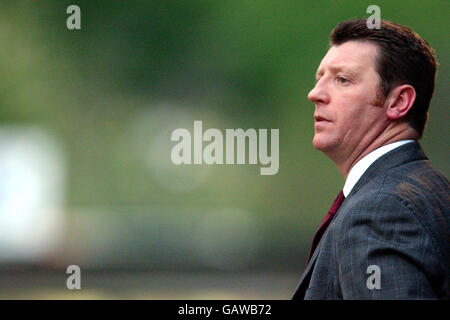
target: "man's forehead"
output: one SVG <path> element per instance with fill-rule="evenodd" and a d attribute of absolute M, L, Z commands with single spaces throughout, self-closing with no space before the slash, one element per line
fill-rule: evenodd
<path fill-rule="evenodd" d="M 332 46 L 322 60 L 318 68 L 317 73 L 323 73 L 325 68 L 342 69 L 350 69 L 352 70 L 357 69 L 359 70 L 373 67 L 377 51 L 376 45 L 366 41 L 349 41 L 342 44 Z"/>

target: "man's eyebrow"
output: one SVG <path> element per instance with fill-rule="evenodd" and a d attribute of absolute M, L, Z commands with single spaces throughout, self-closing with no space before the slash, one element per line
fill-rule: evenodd
<path fill-rule="evenodd" d="M 342 66 L 329 66 L 331 67 L 327 67 L 335 74 L 341 72 L 343 72 L 350 75 L 351 76 L 357 77 L 358 73 L 356 70 L 352 70 L 349 68 Z M 324 70 L 321 68 L 320 68 L 316 71 L 315 78 L 317 79 L 324 74 Z"/>
<path fill-rule="evenodd" d="M 347 73 L 353 75 L 353 74 L 356 75 L 357 73 L 356 71 L 352 70 L 349 68 L 341 66 L 331 66 L 330 68 L 333 73 L 337 73 L 342 72 Z"/>

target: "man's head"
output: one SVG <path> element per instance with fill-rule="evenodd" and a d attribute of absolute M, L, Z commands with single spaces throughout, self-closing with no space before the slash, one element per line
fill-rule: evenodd
<path fill-rule="evenodd" d="M 425 126 L 429 105 L 434 89 L 437 65 L 433 51 L 424 40 L 408 28 L 383 20 L 380 29 L 368 29 L 365 19 L 343 21 L 333 29 L 330 35 L 331 48 L 323 59 L 317 71 L 315 88 L 309 93 L 308 98 L 316 104 L 315 117 L 315 135 L 313 143 L 316 148 L 330 155 L 336 163 L 352 155 L 356 158 L 372 146 L 376 147 L 403 138 L 420 138 Z"/>

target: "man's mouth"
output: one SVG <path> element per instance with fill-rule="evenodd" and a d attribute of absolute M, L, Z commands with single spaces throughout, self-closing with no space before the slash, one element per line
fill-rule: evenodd
<path fill-rule="evenodd" d="M 329 122 L 329 120 L 321 116 L 317 115 L 318 116 L 314 116 L 314 118 L 316 122 L 327 121 Z"/>

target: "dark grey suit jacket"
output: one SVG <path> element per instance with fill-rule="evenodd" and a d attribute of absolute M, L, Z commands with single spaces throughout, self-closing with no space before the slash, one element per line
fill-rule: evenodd
<path fill-rule="evenodd" d="M 401 146 L 387 153 L 375 161 L 366 171 L 354 187 L 339 209 L 318 245 L 305 270 L 293 299 L 449 299 L 450 257 L 449 247 L 450 235 L 450 201 L 449 184 L 446 178 L 432 166 L 417 142 L 413 142 Z M 374 276 L 375 272 L 367 268 L 373 264 L 379 267 L 380 290 L 367 285 L 368 278 Z"/>

